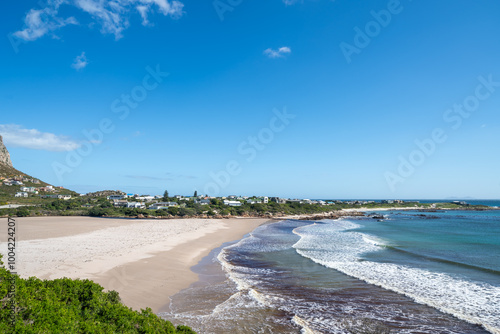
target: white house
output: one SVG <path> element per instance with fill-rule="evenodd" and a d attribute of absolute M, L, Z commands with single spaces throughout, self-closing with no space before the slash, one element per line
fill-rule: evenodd
<path fill-rule="evenodd" d="M 247 202 L 249 204 L 262 204 L 262 200 L 258 199 L 248 199 Z"/>
<path fill-rule="evenodd" d="M 15 195 L 15 197 L 28 197 L 28 193 L 26 192 L 17 192 Z"/>
<path fill-rule="evenodd" d="M 72 196 L 70 195 L 58 195 L 58 199 L 68 200 L 72 198 Z"/>
<path fill-rule="evenodd" d="M 224 200 L 224 205 L 232 206 L 236 207 L 237 206 L 241 206 L 242 204 L 241 202 L 237 201 Z"/>
<path fill-rule="evenodd" d="M 152 201 L 156 198 L 153 196 L 145 195 L 147 196 L 136 196 L 135 198 L 136 200 L 145 201 Z"/>
<path fill-rule="evenodd" d="M 143 203 L 145 202 L 128 202 L 127 204 L 127 208 L 146 208 L 145 204 Z"/>
<path fill-rule="evenodd" d="M 128 197 L 125 195 L 111 195 L 106 198 L 109 200 L 122 200 Z"/>
<path fill-rule="evenodd" d="M 170 207 L 174 207 L 178 206 L 178 203 L 174 202 L 157 202 L 159 203 L 155 203 L 148 207 L 150 208 L 147 209 L 156 210 L 163 209 L 167 209 Z"/>
<path fill-rule="evenodd" d="M 128 207 L 128 203 L 127 200 L 113 200 L 113 205 L 116 207 Z"/>

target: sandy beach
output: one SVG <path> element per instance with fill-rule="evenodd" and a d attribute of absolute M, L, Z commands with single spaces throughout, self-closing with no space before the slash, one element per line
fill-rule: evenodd
<path fill-rule="evenodd" d="M 123 303 L 135 309 L 150 307 L 157 313 L 169 305 L 169 297 L 198 280 L 198 275 L 189 270 L 213 249 L 227 242 L 241 239 L 246 234 L 267 221 L 266 219 L 183 219 L 161 220 L 114 219 L 81 217 L 41 217 L 39 218 L 16 218 L 16 229 L 17 273 L 22 277 L 35 276 L 42 279 L 69 278 L 91 279 L 100 284 L 106 289 L 119 291 Z M 6 232 L 0 234 L 0 252 L 4 255 L 8 249 Z"/>

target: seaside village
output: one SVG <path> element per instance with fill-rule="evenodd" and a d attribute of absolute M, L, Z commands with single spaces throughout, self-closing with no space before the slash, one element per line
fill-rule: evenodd
<path fill-rule="evenodd" d="M 186 204 L 182 202 L 192 201 L 196 204 L 207 205 L 211 204 L 211 199 L 218 199 L 222 200 L 224 205 L 235 207 L 241 206 L 245 203 L 252 204 L 265 204 L 272 202 L 282 204 L 289 203 L 325 205 L 338 203 L 342 203 L 354 205 L 363 205 L 375 202 L 373 201 L 332 201 L 301 199 L 288 199 L 276 197 L 259 196 L 261 197 L 237 196 L 233 195 L 225 197 L 212 197 L 207 195 L 188 197 L 177 195 L 173 197 L 177 201 L 162 201 L 163 196 L 156 196 L 129 194 L 118 194 L 106 196 L 113 203 L 115 207 L 139 208 L 145 209 L 146 208 L 154 210 L 165 209 L 172 207 L 182 207 Z M 381 203 L 404 203 L 404 201 L 398 200 L 385 200 Z"/>
<path fill-rule="evenodd" d="M 4 186 L 20 186 L 19 190 L 14 195 L 14 197 L 21 197 L 26 198 L 32 195 L 38 195 L 43 198 L 49 198 L 62 199 L 66 200 L 71 199 L 72 195 L 61 194 L 57 194 L 58 191 L 65 189 L 64 187 L 55 187 L 50 185 L 37 187 L 31 185 L 40 185 L 41 181 L 40 180 L 19 175 L 20 176 L 9 177 L 11 178 L 1 177 L 0 179 Z M 43 195 L 39 195 L 40 193 L 44 193 Z"/>
<path fill-rule="evenodd" d="M 334 204 L 364 205 L 376 202 L 359 200 L 349 201 L 331 200 L 333 201 L 302 199 L 288 199 L 277 197 L 271 197 L 263 196 L 257 197 L 241 196 L 213 197 L 206 195 L 189 197 L 180 195 L 174 196 L 175 200 L 169 201 L 163 201 L 165 197 L 157 195 L 155 196 L 149 195 L 127 194 L 120 191 L 113 191 L 114 194 L 107 195 L 106 198 L 116 207 L 148 209 L 154 210 L 167 209 L 171 207 L 182 207 L 186 205 L 182 202 L 192 201 L 196 204 L 205 205 L 209 205 L 212 199 L 217 199 L 222 200 L 224 205 L 235 207 L 241 206 L 245 203 L 252 204 L 265 204 L 272 202 L 281 204 L 290 203 L 323 205 Z M 73 195 L 58 193 L 66 188 L 49 185 L 36 187 L 32 185 L 40 185 L 41 181 L 37 179 L 26 177 L 21 175 L 8 178 L 3 177 L 0 179 L 5 186 L 20 186 L 19 191 L 15 192 L 13 197 L 24 198 L 32 196 L 38 196 L 42 198 L 49 198 L 67 200 L 71 199 Z M 406 201 L 400 200 L 383 200 L 379 203 L 386 204 L 401 204 Z M 93 197 L 102 195 L 102 191 L 97 193 L 81 194 L 79 196 L 89 196 Z"/>

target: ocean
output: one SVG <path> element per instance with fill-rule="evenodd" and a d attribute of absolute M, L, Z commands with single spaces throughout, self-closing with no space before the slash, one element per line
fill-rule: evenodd
<path fill-rule="evenodd" d="M 200 274 L 200 281 L 172 297 L 170 311 L 161 315 L 174 322 L 188 325 L 200 333 L 496 333 L 500 333 L 500 211 L 446 211 L 440 212 L 386 211 L 384 220 L 366 218 L 314 221 L 288 220 L 262 225 L 240 241 L 226 244 L 215 250 L 192 270 Z"/>

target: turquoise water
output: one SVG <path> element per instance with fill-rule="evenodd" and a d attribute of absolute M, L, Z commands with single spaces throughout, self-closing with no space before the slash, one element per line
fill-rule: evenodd
<path fill-rule="evenodd" d="M 366 320 L 387 327 L 395 333 L 500 333 L 500 211 L 403 212 L 383 212 L 386 217 L 382 222 L 371 218 L 316 221 L 283 221 L 259 227 L 246 238 L 212 254 L 209 260 L 214 268 L 222 266 L 220 278 L 184 291 L 172 301 L 172 311 L 166 317 L 190 325 L 201 333 L 344 333 Z"/>

